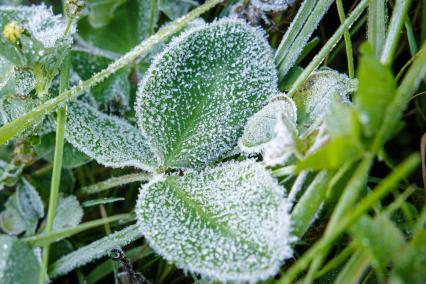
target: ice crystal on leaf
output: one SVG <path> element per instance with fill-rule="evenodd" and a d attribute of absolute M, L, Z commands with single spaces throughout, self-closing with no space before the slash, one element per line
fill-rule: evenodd
<path fill-rule="evenodd" d="M 259 8 L 264 11 L 281 11 L 285 10 L 295 2 L 294 0 L 251 0 L 251 3 L 255 6 Z"/>
<path fill-rule="evenodd" d="M 239 142 L 241 150 L 246 153 L 260 153 L 264 148 L 265 143 L 269 142 L 277 136 L 274 128 L 277 123 L 277 118 L 281 119 L 280 116 L 285 115 L 289 122 L 296 125 L 297 111 L 294 101 L 284 94 L 278 96 L 273 98 L 272 101 L 249 119 L 244 129 L 244 132 Z"/>
<path fill-rule="evenodd" d="M 144 235 L 152 246 L 158 253 L 184 270 L 189 270 L 220 281 L 249 281 L 253 282 L 273 276 L 278 270 L 283 260 L 291 256 L 289 231 L 290 225 L 287 200 L 284 195 L 284 190 L 261 165 L 252 160 L 241 162 L 230 162 L 214 168 L 209 168 L 201 172 L 193 172 L 183 176 L 170 176 L 152 182 L 142 186 L 136 208 L 138 222 Z"/>
<path fill-rule="evenodd" d="M 324 69 L 315 72 L 308 78 L 301 89 L 297 92 L 293 98 L 297 106 L 298 112 L 298 122 L 302 131 L 312 127 L 316 128 L 323 119 L 332 101 L 338 99 L 343 102 L 348 103 L 349 101 L 348 95 L 356 90 L 357 81 L 348 77 L 344 74 L 339 73 L 330 69 Z"/>
<path fill-rule="evenodd" d="M 154 61 L 140 85 L 137 96 L 136 110 L 140 127 L 148 138 L 162 166 L 181 168 L 199 168 L 207 165 L 234 147 L 248 118 L 261 108 L 262 104 L 277 91 L 277 77 L 270 48 L 260 31 L 239 20 L 225 19 L 188 30 L 172 41 L 168 46 Z"/>
<path fill-rule="evenodd" d="M 81 151 L 105 166 L 116 167 L 132 166 L 146 170 L 152 170 L 156 164 L 156 160 L 149 147 L 146 140 L 139 130 L 124 120 L 113 116 L 109 116 L 86 104 L 78 101 L 74 101 L 69 104 L 69 117 L 67 123 L 65 136 L 68 142 Z"/>

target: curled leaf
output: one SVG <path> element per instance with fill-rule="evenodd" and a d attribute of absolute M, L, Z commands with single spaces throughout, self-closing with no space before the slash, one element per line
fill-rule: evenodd
<path fill-rule="evenodd" d="M 276 72 L 269 47 L 264 37 L 258 30 L 239 20 L 225 19 L 188 30 L 172 41 L 169 45 L 154 61 L 140 85 L 137 96 L 136 110 L 140 127 L 149 139 L 155 153 L 164 167 L 187 168 L 199 168 L 210 164 L 236 145 L 247 119 L 260 108 L 263 103 L 277 91 Z"/>
<path fill-rule="evenodd" d="M 295 94 L 293 98 L 297 106 L 298 112 L 298 120 L 299 128 L 303 132 L 313 128 L 317 128 L 322 121 L 332 101 L 338 99 L 341 101 L 348 103 L 349 101 L 348 95 L 356 90 L 357 81 L 349 78 L 345 75 L 332 70 L 325 69 L 314 72 L 306 81 L 300 90 Z"/>
<path fill-rule="evenodd" d="M 170 176 L 166 178 L 160 178 L 146 185 L 142 186 L 136 208 L 138 221 L 142 232 L 156 252 L 183 269 L 225 282 L 230 281 L 248 281 L 253 282 L 273 276 L 278 270 L 283 260 L 291 256 L 290 240 L 290 226 L 287 200 L 284 196 L 284 190 L 261 165 L 252 160 L 241 162 L 229 162 L 218 167 L 190 173 L 184 176 Z"/>
<path fill-rule="evenodd" d="M 284 115 L 288 121 L 295 125 L 297 117 L 297 110 L 294 101 L 284 94 L 278 96 L 273 98 L 271 102 L 264 107 L 250 118 L 245 126 L 244 131 L 239 143 L 241 150 L 246 153 L 261 153 L 264 148 L 265 144 L 276 138 L 277 134 L 274 128 L 281 115 Z"/>

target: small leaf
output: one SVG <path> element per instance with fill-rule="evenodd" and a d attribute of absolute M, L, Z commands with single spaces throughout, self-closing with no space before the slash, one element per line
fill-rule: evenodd
<path fill-rule="evenodd" d="M 191 172 L 183 176 L 171 176 L 155 180 L 141 188 L 136 210 L 139 224 L 144 235 L 154 250 L 181 269 L 188 270 L 223 282 L 232 281 L 242 282 L 246 281 L 253 282 L 273 276 L 279 269 L 283 260 L 291 256 L 290 240 L 290 226 L 287 201 L 284 196 L 284 191 L 263 167 L 252 160 L 241 162 L 230 162 L 215 168 L 210 168 L 200 172 Z"/>
<path fill-rule="evenodd" d="M 260 9 L 264 11 L 281 11 L 285 10 L 295 2 L 295 0 L 252 0 L 251 3 Z"/>
<path fill-rule="evenodd" d="M 79 101 L 74 101 L 69 104 L 69 112 L 65 136 L 68 142 L 85 154 L 106 166 L 115 167 L 134 166 L 151 172 L 156 164 L 155 158 L 150 149 L 146 140 L 139 130 L 120 118 L 104 114 L 92 107 Z"/>
<path fill-rule="evenodd" d="M 18 208 L 23 216 L 30 219 L 34 220 L 38 220 L 44 216 L 44 209 L 42 201 L 38 193 L 35 189 L 27 180 L 23 178 L 17 188 L 17 201 Z"/>
<path fill-rule="evenodd" d="M 351 234 L 360 246 L 364 247 L 365 249 L 373 259 L 372 263 L 374 267 L 384 273 L 388 264 L 395 256 L 400 255 L 400 251 L 404 248 L 405 242 L 404 237 L 398 228 L 390 221 L 386 215 L 381 215 L 374 218 L 374 219 L 367 216 L 362 217 L 360 220 L 351 227 Z"/>
<path fill-rule="evenodd" d="M 306 81 L 302 87 L 293 97 L 298 110 L 298 123 L 302 133 L 312 128 L 317 128 L 327 112 L 332 101 L 337 100 L 347 103 L 349 102 L 348 97 L 349 94 L 355 91 L 356 85 L 356 81 L 351 79 L 345 75 L 332 70 L 324 69 L 313 73 Z"/>
<path fill-rule="evenodd" d="M 78 32 L 81 37 L 88 42 L 98 47 L 117 53 L 124 53 L 128 51 L 148 36 L 148 32 L 150 19 L 150 1 L 142 0 L 136 1 L 127 1 L 116 9 L 110 23 L 99 28 L 95 28 L 89 23 L 89 19 L 86 17 L 81 19 L 78 24 Z M 158 17 L 158 13 L 156 13 L 156 18 Z"/>
<path fill-rule="evenodd" d="M 100 28 L 110 23 L 114 17 L 114 13 L 119 6 L 126 1 L 121 0 L 117 1 L 118 0 L 86 0 L 87 7 L 89 8 L 89 16 L 88 18 L 91 25 L 95 28 Z"/>
<path fill-rule="evenodd" d="M 20 175 L 22 171 L 22 167 L 14 165 L 13 163 L 0 160 L 0 192 L 6 186 L 14 186 L 18 180 Z M 9 154 L 10 156 L 10 152 L 6 152 Z"/>
<path fill-rule="evenodd" d="M 390 283 L 393 284 L 407 283 L 414 284 L 423 284 L 426 277 L 426 230 L 424 229 L 419 232 L 413 236 L 413 238 L 407 246 L 405 250 L 397 255 L 394 261 L 395 265 L 393 271 Z"/>
<path fill-rule="evenodd" d="M 0 283 L 5 284 L 30 283 L 34 283 L 34 279 L 40 274 L 40 267 L 36 257 L 31 248 L 28 247 L 25 243 L 18 240 L 16 238 L 3 235 L 0 235 Z"/>
<path fill-rule="evenodd" d="M 284 94 L 278 96 L 273 98 L 272 101 L 251 117 L 248 121 L 244 129 L 244 132 L 239 142 L 240 147 L 243 152 L 248 153 L 260 152 L 264 148 L 264 144 L 269 142 L 276 137 L 276 132 L 273 130 L 276 124 L 281 115 L 284 115 L 291 123 L 296 124 L 297 114 L 297 110 L 293 100 Z"/>
<path fill-rule="evenodd" d="M 138 90 L 136 110 L 140 127 L 147 136 L 163 167 L 199 168 L 210 164 L 227 152 L 234 148 L 248 118 L 257 111 L 266 100 L 276 93 L 276 72 L 268 44 L 260 32 L 241 21 L 225 19 L 213 23 L 191 29 L 174 39 L 152 64 Z"/>
<path fill-rule="evenodd" d="M 70 196 L 63 198 L 59 198 L 58 205 L 55 212 L 53 227 L 54 230 L 58 230 L 66 228 L 73 227 L 77 226 L 81 221 L 83 216 L 83 210 L 80 205 L 80 204 L 75 196 Z"/>
<path fill-rule="evenodd" d="M 111 250 L 120 247 L 124 246 L 141 237 L 142 233 L 137 225 L 132 225 L 120 231 L 118 231 L 110 235 L 96 241 L 86 246 L 80 248 L 69 254 L 64 256 L 54 263 L 50 268 L 49 276 L 54 278 L 67 273 L 74 269 L 74 268 L 82 266 L 90 262 L 100 258 L 110 253 Z"/>
<path fill-rule="evenodd" d="M 360 66 L 358 71 L 359 85 L 358 91 L 355 96 L 354 102 L 360 114 L 360 119 L 364 131 L 367 136 L 371 136 L 376 133 L 377 130 L 383 121 L 384 114 L 396 91 L 396 83 L 390 67 L 382 65 L 374 54 L 369 45 L 363 45 L 362 49 L 363 53 L 360 60 Z"/>
<path fill-rule="evenodd" d="M 167 15 L 170 19 L 174 20 L 184 15 L 188 12 L 190 8 L 198 5 L 198 2 L 194 0 L 158 0 L 158 7 L 160 11 Z"/>

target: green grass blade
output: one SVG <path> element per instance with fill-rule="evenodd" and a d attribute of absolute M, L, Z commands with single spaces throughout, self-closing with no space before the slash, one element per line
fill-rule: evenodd
<path fill-rule="evenodd" d="M 371 0 L 368 10 L 368 27 L 367 32 L 368 40 L 371 44 L 376 55 L 378 58 L 382 53 L 382 49 L 383 49 L 386 36 L 386 0 Z"/>

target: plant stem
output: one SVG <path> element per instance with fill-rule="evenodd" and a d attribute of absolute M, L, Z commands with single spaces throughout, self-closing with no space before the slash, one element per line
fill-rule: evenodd
<path fill-rule="evenodd" d="M 62 163 L 64 143 L 64 137 L 66 121 L 66 107 L 62 107 L 57 112 L 57 121 L 55 147 L 53 166 L 48 210 L 47 221 L 45 230 L 46 234 L 52 232 L 58 198 L 59 188 L 61 177 Z M 67 55 L 64 60 L 60 73 L 60 81 L 59 92 L 63 92 L 68 86 L 70 71 L 71 60 L 69 55 Z M 39 283 L 44 284 L 47 271 L 50 247 L 48 244 L 43 247 L 42 262 L 40 273 Z"/>
<path fill-rule="evenodd" d="M 150 0 L 150 15 L 148 31 L 148 35 L 152 35 L 154 33 L 155 17 L 156 4 L 156 0 Z"/>
<path fill-rule="evenodd" d="M 353 24 L 367 7 L 369 3 L 369 0 L 361 0 L 357 7 L 353 11 L 345 21 L 337 30 L 333 35 L 327 42 L 320 51 L 313 59 L 294 83 L 292 87 L 288 93 L 289 96 L 293 96 L 297 91 L 303 84 L 310 75 L 321 63 L 325 58 L 331 51 L 341 38 L 346 30 Z"/>
<path fill-rule="evenodd" d="M 142 56 L 146 55 L 153 47 L 169 38 L 169 37 L 182 29 L 191 21 L 210 9 L 224 0 L 208 0 L 205 4 L 201 5 L 190 12 L 186 15 L 175 21 L 174 23 L 163 28 L 142 42 L 130 51 L 112 63 L 105 69 L 99 72 L 89 79 L 72 88 L 60 93 L 57 97 L 53 98 L 38 106 L 31 111 L 12 121 L 0 128 L 0 145 L 5 143 L 17 134 L 38 121 L 46 114 L 52 111 L 63 104 L 71 98 L 77 96 L 86 90 L 101 82 L 122 68 L 130 64 Z"/>
<path fill-rule="evenodd" d="M 396 0 L 395 6 L 392 15 L 387 34 L 387 36 L 381 57 L 382 64 L 389 65 L 392 63 L 393 59 L 401 33 L 408 11 L 409 7 L 411 3 L 411 0 Z"/>
<path fill-rule="evenodd" d="M 104 181 L 85 187 L 81 188 L 80 193 L 86 195 L 98 193 L 112 188 L 130 183 L 140 181 L 148 181 L 151 179 L 151 175 L 146 173 L 137 173 L 135 174 L 130 174 L 117 177 L 113 177 Z"/>
<path fill-rule="evenodd" d="M 106 223 L 110 223 L 118 221 L 130 221 L 134 220 L 134 213 L 127 213 L 123 214 L 119 214 L 105 218 L 83 223 L 77 226 L 54 231 L 50 233 L 46 233 L 21 239 L 28 244 L 33 247 L 44 246 L 53 243 L 62 239 L 93 228 L 99 226 L 103 225 Z"/>
<path fill-rule="evenodd" d="M 346 30 L 344 33 L 344 39 L 345 43 L 346 51 L 348 66 L 348 73 L 350 78 L 354 78 L 355 76 L 354 66 L 353 55 L 353 51 L 352 46 L 351 39 L 348 26 L 347 28 L 346 26 Z M 345 18 L 345 14 L 343 6 L 342 0 L 336 0 L 336 3 L 339 16 L 342 25 L 343 24 L 344 24 L 346 19 Z"/>

